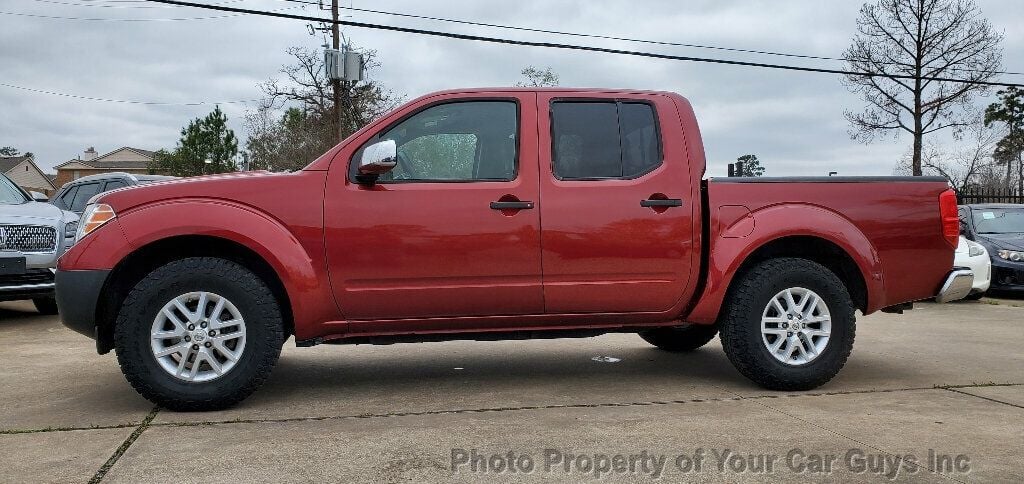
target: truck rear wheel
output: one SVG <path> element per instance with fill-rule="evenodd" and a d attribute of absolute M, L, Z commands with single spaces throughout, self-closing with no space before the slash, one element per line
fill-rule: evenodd
<path fill-rule="evenodd" d="M 818 263 L 798 258 L 777 258 L 762 262 L 741 276 L 729 294 L 720 323 L 721 339 L 725 352 L 732 363 L 744 376 L 769 389 L 790 391 L 809 390 L 828 382 L 841 370 L 852 350 L 855 334 L 855 308 L 844 285 L 834 273 Z"/>
<path fill-rule="evenodd" d="M 660 349 L 672 352 L 692 351 L 705 345 L 715 337 L 719 329 L 714 325 L 692 324 L 660 328 L 639 332 L 641 338 Z"/>
<path fill-rule="evenodd" d="M 231 406 L 253 393 L 266 379 L 279 356 L 284 338 L 281 311 L 272 292 L 260 278 L 240 264 L 219 258 L 199 257 L 173 261 L 149 273 L 129 293 L 118 313 L 115 330 L 115 348 L 119 364 L 127 380 L 140 394 L 161 407 L 180 411 L 215 410 Z"/>

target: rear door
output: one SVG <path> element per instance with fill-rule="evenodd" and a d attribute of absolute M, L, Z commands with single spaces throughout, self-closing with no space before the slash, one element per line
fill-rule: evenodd
<path fill-rule="evenodd" d="M 692 191 L 684 142 L 679 134 L 679 119 L 673 101 L 658 95 L 640 95 L 626 99 L 567 96 L 563 93 L 541 93 L 537 99 L 541 133 L 550 134 L 540 150 L 540 205 L 545 308 L 547 313 L 591 313 L 656 312 L 668 310 L 678 303 L 688 285 L 694 261 Z M 675 136 L 664 136 L 664 126 Z"/>

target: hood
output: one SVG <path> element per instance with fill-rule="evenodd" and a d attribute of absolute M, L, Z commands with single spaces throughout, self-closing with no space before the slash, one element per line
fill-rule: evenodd
<path fill-rule="evenodd" d="M 0 224 L 39 223 L 54 224 L 69 219 L 73 219 L 78 217 L 68 217 L 63 210 L 49 203 L 37 202 L 32 201 L 21 204 L 6 204 L 0 205 Z"/>
<path fill-rule="evenodd" d="M 98 194 L 91 199 L 89 203 L 100 202 L 110 204 L 116 210 L 125 210 L 141 205 L 164 200 L 187 198 L 214 198 L 241 201 L 250 197 L 251 192 L 271 189 L 283 179 L 298 177 L 303 172 L 285 173 L 273 173 L 265 171 L 251 171 L 173 179 L 123 188 Z"/>
<path fill-rule="evenodd" d="M 1016 233 L 1009 233 L 1005 234 L 976 234 L 977 241 L 989 244 L 997 249 L 1002 249 L 1024 251 L 1024 234 Z"/>

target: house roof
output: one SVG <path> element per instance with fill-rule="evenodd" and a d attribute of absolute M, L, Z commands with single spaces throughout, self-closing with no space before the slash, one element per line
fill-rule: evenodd
<path fill-rule="evenodd" d="M 6 173 L 27 159 L 31 159 L 31 156 L 24 156 L 4 157 L 0 157 L 0 172 Z"/>
<path fill-rule="evenodd" d="M 53 184 L 53 179 L 48 175 L 44 174 L 35 163 L 32 155 L 21 155 L 23 156 L 7 157 L 0 157 L 0 172 L 4 173 L 8 172 L 23 162 L 27 161 L 32 168 L 45 178 L 48 184 L 54 189 L 57 187 Z"/>
<path fill-rule="evenodd" d="M 155 155 L 154 151 L 130 147 L 122 147 L 104 154 L 88 161 L 76 159 L 69 160 L 55 167 L 55 169 L 60 169 L 71 163 L 76 163 L 89 168 L 102 169 L 144 169 L 148 168 L 148 162 L 152 160 Z M 126 150 L 134 153 L 138 155 L 138 159 L 134 160 L 105 160 L 112 155 Z"/>

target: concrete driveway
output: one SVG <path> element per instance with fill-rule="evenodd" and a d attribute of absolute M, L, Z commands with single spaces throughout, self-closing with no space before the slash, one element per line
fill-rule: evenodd
<path fill-rule="evenodd" d="M 113 355 L 96 356 L 91 341 L 61 327 L 56 317 L 38 316 L 27 303 L 0 304 L 0 455 L 1 480 L 9 482 L 281 482 L 514 481 L 676 481 L 685 480 L 776 481 L 795 478 L 818 481 L 1024 481 L 1024 308 L 983 303 L 925 304 L 902 316 L 877 314 L 860 319 L 855 350 L 845 369 L 829 384 L 813 392 L 790 394 L 766 391 L 751 384 L 733 369 L 716 342 L 692 354 L 669 354 L 650 347 L 635 335 L 621 334 L 589 339 L 511 342 L 461 342 L 384 346 L 325 346 L 301 349 L 288 344 L 270 381 L 258 392 L 233 410 L 209 413 L 178 413 L 157 409 L 136 394 L 122 378 Z"/>

